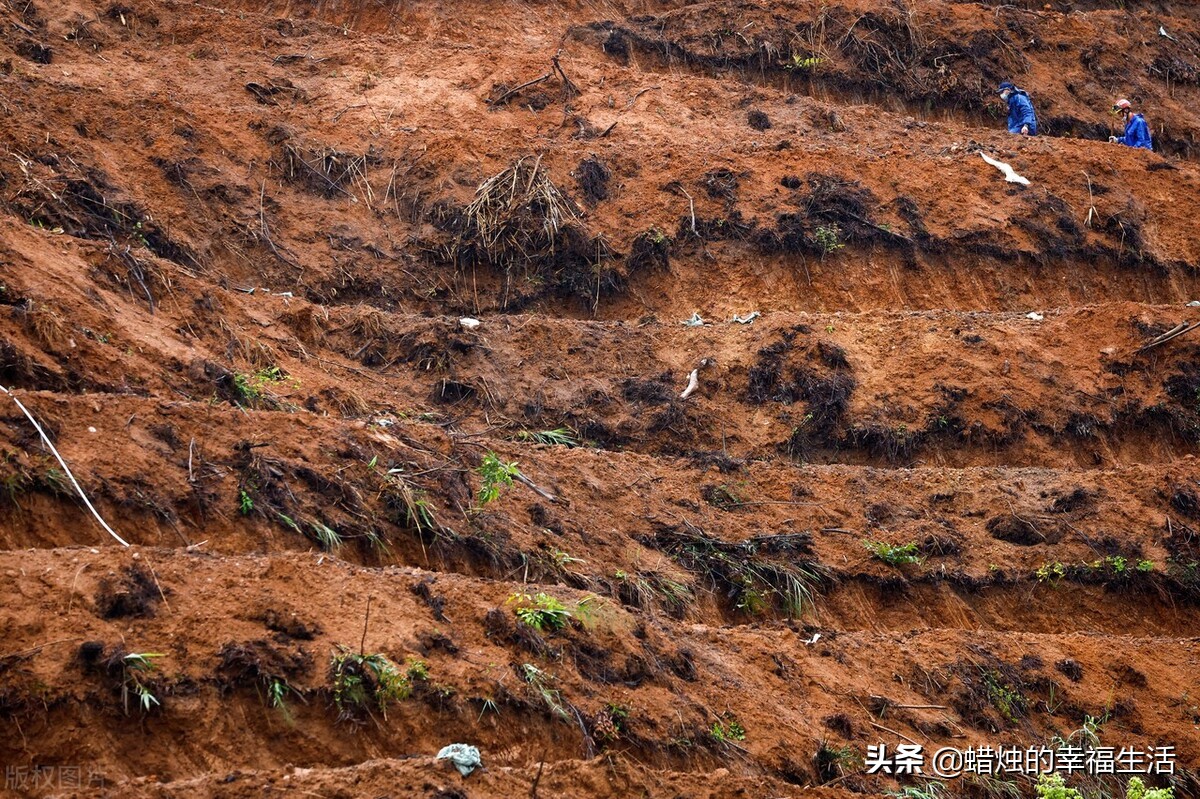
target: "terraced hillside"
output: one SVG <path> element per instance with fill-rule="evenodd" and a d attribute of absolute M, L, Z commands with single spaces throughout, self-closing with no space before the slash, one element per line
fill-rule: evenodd
<path fill-rule="evenodd" d="M 1200 8 L 1181 2 L 570 2 L 3 0 L 0 15 L 0 383 L 34 414 L 124 548 L 95 523 L 67 474 L 14 401 L 0 395 L 0 752 L 9 793 L 35 796 L 842 797 L 926 786 L 924 779 L 865 773 L 866 746 L 1050 746 L 1055 740 L 1118 747 L 1175 746 L 1175 773 L 1146 781 L 1200 797 L 1200 336 L 1146 346 L 1200 313 L 1200 167 Z M 1007 136 L 994 86 L 1009 77 L 1032 92 L 1048 136 Z M 1146 107 L 1159 146 L 1154 154 L 1107 143 L 1119 95 Z M 1032 796 L 1030 777 L 1003 773 L 948 782 L 952 796 Z M 455 741 L 479 746 L 486 770 L 464 778 L 434 754 Z M 1089 796 L 1123 796 L 1124 778 L 1075 776 Z M 1011 164 L 1031 185 L 1010 184 L 980 154 Z"/>

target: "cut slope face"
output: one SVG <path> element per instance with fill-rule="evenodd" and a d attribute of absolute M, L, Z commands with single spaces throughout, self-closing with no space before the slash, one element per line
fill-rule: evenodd
<path fill-rule="evenodd" d="M 1146 347 L 1196 317 L 1200 175 L 1194 159 L 1200 19 L 1190 3 L 1119 9 L 1111 3 L 539 3 L 52 3 L 18 0 L 0 8 L 0 381 L 31 409 L 101 513 L 135 547 L 125 551 L 96 527 L 59 464 L 10 398 L 0 396 L 0 633 L 0 759 L 14 766 L 6 789 L 32 795 L 257 796 L 270 791 L 441 797 L 873 795 L 911 783 L 864 771 L 867 744 L 1035 746 L 1087 736 L 1114 747 L 1175 746 L 1176 773 L 1147 779 L 1198 796 L 1197 628 L 1200 617 L 1200 339 L 1189 333 Z M 1032 91 L 1048 136 L 1007 136 L 993 86 L 1007 78 Z M 1145 107 L 1160 146 L 1153 154 L 1106 143 L 1117 95 Z M 464 779 L 432 755 L 458 740 L 479 746 L 488 770 Z M 954 780 L 954 792 L 978 797 L 1032 793 L 1029 777 Z M 1012 185 L 979 154 L 1007 163 L 1031 183 Z M 1116 777 L 1084 780 L 1089 791 L 1124 788 Z"/>

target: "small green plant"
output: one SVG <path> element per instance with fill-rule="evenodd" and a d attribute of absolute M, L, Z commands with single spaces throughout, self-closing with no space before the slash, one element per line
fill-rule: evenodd
<path fill-rule="evenodd" d="M 410 683 L 423 682 L 429 681 L 430 673 L 428 665 L 424 660 L 417 658 L 410 658 L 406 663 L 406 669 L 405 673 Z"/>
<path fill-rule="evenodd" d="M 563 603 L 554 597 L 540 592 L 533 596 L 526 593 L 516 593 L 510 596 L 506 602 L 515 606 L 514 611 L 520 622 L 539 631 L 555 631 L 564 629 L 572 615 Z"/>
<path fill-rule="evenodd" d="M 1174 799 L 1173 788 L 1147 788 L 1144 782 L 1140 777 L 1135 776 L 1130 779 L 1126 789 L 1126 799 Z"/>
<path fill-rule="evenodd" d="M 1024 714 L 1028 706 L 1028 700 L 1017 688 L 1013 686 L 998 672 L 994 670 L 990 670 L 984 673 L 983 680 L 988 698 L 991 703 L 1006 721 L 1013 724 Z"/>
<path fill-rule="evenodd" d="M 813 56 L 805 57 L 798 53 L 793 53 L 790 60 L 783 65 L 785 69 L 795 71 L 812 71 L 823 62 L 822 58 Z"/>
<path fill-rule="evenodd" d="M 389 704 L 408 698 L 411 694 L 411 681 L 388 657 L 380 653 L 357 653 L 343 645 L 331 655 L 330 670 L 334 702 L 339 712 L 339 720 L 352 720 L 375 707 L 386 719 L 386 710 Z"/>
<path fill-rule="evenodd" d="M 298 381 L 290 377 L 278 366 L 271 366 L 260 369 L 253 373 L 238 373 L 233 376 L 234 387 L 239 398 L 246 403 L 253 404 L 265 398 L 267 393 L 267 386 L 288 381 L 294 388 L 299 385 Z"/>
<path fill-rule="evenodd" d="M 71 491 L 66 475 L 63 471 L 55 467 L 50 467 L 46 469 L 44 483 L 55 495 L 68 495 Z"/>
<path fill-rule="evenodd" d="M 1083 724 L 1080 728 L 1070 733 L 1064 741 L 1059 735 L 1054 740 L 1058 747 L 1067 746 L 1081 746 L 1088 749 L 1092 749 L 1100 746 L 1102 729 L 1109 719 L 1107 710 L 1102 716 L 1098 717 L 1085 714 Z"/>
<path fill-rule="evenodd" d="M 512 486 L 514 477 L 519 473 L 516 462 L 504 462 L 493 452 L 489 451 L 483 458 L 481 463 L 477 470 L 481 478 L 481 486 L 477 495 L 478 502 L 480 506 L 486 505 L 499 497 L 503 488 Z"/>
<path fill-rule="evenodd" d="M 382 473 L 377 469 L 378 457 L 373 457 L 366 468 L 377 475 L 382 483 L 380 494 L 391 514 L 392 520 L 406 527 L 413 529 L 422 534 L 436 534 L 441 527 L 436 520 L 426 492 L 412 483 L 405 475 L 405 471 L 400 468 L 391 468 Z"/>
<path fill-rule="evenodd" d="M 920 554 L 918 545 L 915 541 L 900 545 L 894 545 L 883 541 L 865 540 L 863 545 L 874 557 L 894 567 L 910 564 L 917 564 L 922 563 L 924 559 Z"/>
<path fill-rule="evenodd" d="M 477 699 L 481 705 L 481 710 L 477 721 L 481 721 L 485 713 L 489 711 L 496 715 L 500 715 L 500 710 L 498 705 L 494 699 L 489 697 L 481 697 Z"/>
<path fill-rule="evenodd" d="M 728 485 L 707 486 L 702 492 L 703 499 L 711 505 L 722 510 L 729 511 L 742 506 L 746 501 L 735 492 L 734 488 Z"/>
<path fill-rule="evenodd" d="M 930 781 L 921 786 L 904 786 L 900 790 L 888 791 L 884 795 L 898 799 L 945 799 L 949 796 L 944 783 L 937 781 Z"/>
<path fill-rule="evenodd" d="M 827 225 L 821 225 L 817 227 L 814 233 L 815 242 L 823 255 L 831 254 L 844 247 L 841 228 L 835 223 Z"/>
<path fill-rule="evenodd" d="M 822 741 L 813 758 L 819 780 L 823 784 L 855 772 L 863 767 L 862 757 L 849 745 L 834 747 L 826 741 Z"/>
<path fill-rule="evenodd" d="M 564 550 L 556 549 L 551 549 L 548 556 L 549 559 L 557 569 L 564 569 L 569 565 L 575 563 L 587 563 L 584 559 L 574 557 Z"/>
<path fill-rule="evenodd" d="M 317 542 L 321 545 L 323 549 L 329 552 L 333 552 L 340 548 L 343 543 L 343 538 L 338 532 L 321 522 L 314 520 L 308 523 Z"/>
<path fill-rule="evenodd" d="M 556 678 L 552 674 L 539 668 L 532 664 L 526 663 L 522 665 L 522 676 L 553 714 L 564 719 L 570 719 L 570 715 L 564 706 L 561 694 L 558 690 L 551 687 Z"/>
<path fill-rule="evenodd" d="M 746 737 L 746 730 L 734 714 L 727 711 L 718 720 L 714 722 L 709 732 L 711 737 L 718 742 L 723 742 L 731 740 L 743 741 Z"/>
<path fill-rule="evenodd" d="M 289 695 L 295 691 L 282 677 L 265 677 L 266 700 L 269 707 L 278 711 L 289 724 L 293 721 L 290 707 L 287 700 Z"/>
<path fill-rule="evenodd" d="M 517 435 L 517 439 L 524 441 L 548 445 L 558 445 L 570 448 L 580 446 L 573 430 L 565 427 L 561 427 L 550 430 L 536 431 L 522 430 Z"/>
<path fill-rule="evenodd" d="M 1066 569 L 1065 565 L 1058 561 L 1055 561 L 1044 564 L 1035 571 L 1035 575 L 1039 583 L 1046 583 L 1044 582 L 1056 583 L 1064 577 L 1066 573 Z"/>
<path fill-rule="evenodd" d="M 161 704 L 146 680 L 155 670 L 155 660 L 166 655 L 159 653 L 129 653 L 122 658 L 122 703 L 127 716 L 129 712 L 129 700 L 131 696 L 135 697 L 138 706 L 144 714 L 149 712 L 153 706 L 157 706 Z"/>
<path fill-rule="evenodd" d="M 150 248 L 150 244 L 145 234 L 144 226 L 142 221 L 138 221 L 134 226 L 133 235 L 142 246 L 148 249 Z"/>
<path fill-rule="evenodd" d="M 286 698 L 291 689 L 284 679 L 272 678 L 267 686 L 268 702 L 272 708 L 282 709 L 286 709 Z"/>
<path fill-rule="evenodd" d="M 244 516 L 248 515 L 253 512 L 255 506 L 252 496 L 244 489 L 239 489 L 239 494 L 238 498 L 239 504 L 239 512 Z"/>
<path fill-rule="evenodd" d="M 593 737 L 602 744 L 611 744 L 620 739 L 628 713 L 628 709 L 614 703 L 609 703 L 593 718 L 592 731 Z"/>
<path fill-rule="evenodd" d="M 1077 789 L 1066 787 L 1063 777 L 1058 773 L 1040 775 L 1036 787 L 1037 799 L 1083 799 L 1082 795 Z"/>
<path fill-rule="evenodd" d="M 1149 573 L 1154 571 L 1154 563 L 1150 560 L 1143 559 L 1137 562 L 1136 568 L 1139 573 Z"/>

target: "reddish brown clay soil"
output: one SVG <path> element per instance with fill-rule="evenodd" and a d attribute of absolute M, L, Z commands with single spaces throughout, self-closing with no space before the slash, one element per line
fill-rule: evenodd
<path fill-rule="evenodd" d="M 1185 304 L 1200 297 L 1200 9 L 1187 2 L 597 2 L 405 2 L 401 0 L 0 0 L 0 382 L 34 412 L 103 516 L 134 546 L 121 548 L 94 521 L 13 400 L 0 395 L 0 756 L 13 795 L 224 797 L 843 797 L 922 783 L 862 773 L 867 744 L 1043 746 L 1090 726 L 1105 746 L 1176 746 L 1175 796 L 1200 797 L 1200 334 L 1140 348 L 1199 312 Z M 382 654 L 404 671 L 402 698 L 358 706 L 342 695 L 331 657 Z M 1032 92 L 1047 136 L 1008 137 L 994 86 L 1009 77 Z M 1147 109 L 1159 152 L 1111 146 L 1109 105 L 1123 95 Z M 955 780 L 953 795 L 997 799 L 1033 794 L 1027 777 Z M 464 779 L 433 755 L 453 741 L 478 745 L 487 769 Z M 524 476 L 484 503 L 484 471 L 498 457 Z M 569 616 L 538 631 L 516 613 L 539 596 Z M 910 545 L 919 562 L 889 564 L 870 549 Z M 1010 185 L 979 153 L 1010 163 L 1031 185 Z M 1088 780 L 1089 796 L 1124 795 L 1112 780 Z"/>

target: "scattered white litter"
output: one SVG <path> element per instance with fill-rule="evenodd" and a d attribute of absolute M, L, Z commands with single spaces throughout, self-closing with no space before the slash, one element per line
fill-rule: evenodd
<path fill-rule="evenodd" d="M 811 639 L 805 639 L 802 643 L 809 645 L 815 644 L 820 638 L 821 634 L 818 632 L 813 635 Z"/>
<path fill-rule="evenodd" d="M 480 326 L 481 324 L 480 320 L 469 317 L 462 317 L 459 321 L 460 326 L 464 329 L 469 331 L 474 330 Z"/>
<path fill-rule="evenodd" d="M 1161 24 L 1158 32 L 1161 37 L 1164 37 L 1172 41 L 1177 42 L 1179 41 L 1175 37 L 1168 33 Z"/>
<path fill-rule="evenodd" d="M 702 326 L 708 324 L 700 315 L 698 312 L 694 312 L 690 318 L 681 322 L 684 326 L 693 327 Z"/>
<path fill-rule="evenodd" d="M 1017 183 L 1024 185 L 1030 185 L 1030 181 L 1022 176 L 1016 173 L 1014 169 L 1008 164 L 991 158 L 980 150 L 981 157 L 989 164 L 1000 170 L 1005 176 L 1006 182 Z"/>
<path fill-rule="evenodd" d="M 94 426 L 90 426 L 87 428 L 89 433 L 93 433 L 93 434 L 97 432 L 97 427 L 96 429 Z"/>
<path fill-rule="evenodd" d="M 1036 312 L 1029 312 L 1025 317 L 1029 319 L 1035 321 L 1043 321 L 1045 317 L 1041 314 Z"/>
<path fill-rule="evenodd" d="M 446 759 L 450 761 L 464 777 L 469 775 L 477 768 L 481 766 L 481 759 L 479 749 L 468 744 L 457 743 L 444 746 L 437 755 L 438 760 Z"/>
<path fill-rule="evenodd" d="M 1187 307 L 1200 307 L 1200 300 L 1194 300 L 1187 303 Z"/>
<path fill-rule="evenodd" d="M 740 324 L 750 324 L 761 315 L 758 311 L 754 311 L 743 317 L 735 313 L 732 318 L 732 322 Z"/>

